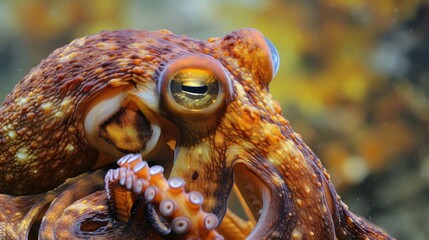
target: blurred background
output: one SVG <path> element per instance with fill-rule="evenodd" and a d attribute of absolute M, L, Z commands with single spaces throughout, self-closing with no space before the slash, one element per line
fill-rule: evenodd
<path fill-rule="evenodd" d="M 429 234 L 429 162 L 428 140 L 429 136 L 429 5 L 427 1 L 380 0 L 376 1 L 342 0 L 258 0 L 217 1 L 203 0 L 152 1 L 132 0 L 121 1 L 107 0 L 42 1 L 1 0 L 0 5 L 0 95 L 1 102 L 19 80 L 52 51 L 76 38 L 105 30 L 128 28 L 155 30 L 164 29 L 202 39 L 224 35 L 232 30 L 243 27 L 257 28 L 277 46 L 281 57 L 280 71 L 271 85 L 271 92 L 282 105 L 284 114 L 322 160 L 343 199 L 353 211 L 380 225 L 398 239 L 426 239 Z"/>

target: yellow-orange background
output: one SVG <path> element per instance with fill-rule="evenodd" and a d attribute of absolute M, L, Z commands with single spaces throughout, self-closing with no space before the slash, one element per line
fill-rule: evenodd
<path fill-rule="evenodd" d="M 353 210 L 381 225 L 398 238 L 409 239 L 424 239 L 429 233 L 427 226 L 429 216 L 429 159 L 428 144 L 429 122 L 428 100 L 429 86 L 429 4 L 425 1 L 381 0 L 377 1 L 339 0 L 300 1 L 296 0 L 272 0 L 204 1 L 200 0 L 178 1 L 140 1 L 136 0 L 118 1 L 109 0 L 41 1 L 8 0 L 0 2 L 0 96 L 1 100 L 26 73 L 42 59 L 55 49 L 68 43 L 73 39 L 105 30 L 125 28 L 152 29 L 168 29 L 178 34 L 186 34 L 192 37 L 204 39 L 215 36 L 222 36 L 235 28 L 250 27 L 260 29 L 277 47 L 281 57 L 280 71 L 271 85 L 271 92 L 282 105 L 284 114 L 291 122 L 293 127 L 316 152 L 327 167 L 340 193 Z"/>

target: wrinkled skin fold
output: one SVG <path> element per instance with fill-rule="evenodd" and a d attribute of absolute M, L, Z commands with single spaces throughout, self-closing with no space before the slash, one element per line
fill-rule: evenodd
<path fill-rule="evenodd" d="M 0 206 L 0 221 L 5 221 L 7 238 L 34 236 L 43 239 L 84 238 L 90 236 L 113 239 L 123 236 L 139 239 L 176 239 L 185 235 L 168 232 L 170 222 L 163 220 L 148 200 L 136 194 L 137 177 L 130 177 L 129 189 L 125 180 L 120 184 L 105 184 L 104 178 L 121 180 L 106 174 L 108 168 L 118 168 L 113 165 L 88 174 L 91 170 L 115 161 L 129 153 L 138 154 L 151 164 L 163 165 L 165 178 L 183 178 L 187 192 L 198 191 L 203 197 L 202 208 L 205 212 L 214 214 L 220 221 L 217 231 L 227 239 L 354 239 L 392 239 L 386 233 L 350 212 L 338 196 L 322 163 L 291 126 L 282 113 L 279 105 L 269 93 L 269 84 L 279 68 L 279 57 L 274 45 L 255 29 L 238 29 L 221 38 L 214 38 L 204 41 L 174 34 L 168 31 L 123 30 L 104 32 L 78 39 L 54 52 L 30 72 L 7 97 L 0 111 Z M 241 196 L 249 221 L 238 218 L 228 206 L 228 199 L 233 190 Z M 188 202 L 183 200 L 177 207 L 187 209 Z M 133 167 L 128 166 L 129 171 L 140 172 Z M 123 195 L 123 201 L 114 200 Z"/>

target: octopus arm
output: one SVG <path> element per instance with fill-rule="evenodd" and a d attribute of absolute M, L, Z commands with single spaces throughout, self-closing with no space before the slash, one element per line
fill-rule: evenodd
<path fill-rule="evenodd" d="M 337 214 L 338 212 L 338 217 L 336 225 L 336 234 L 339 239 L 344 240 L 353 238 L 359 240 L 371 239 L 384 240 L 392 240 L 395 238 L 388 236 L 384 231 L 365 220 L 357 216 L 348 210 L 348 207 L 344 203 L 340 202 L 338 207 Z"/>
<path fill-rule="evenodd" d="M 132 209 L 131 208 L 139 195 L 144 196 L 144 199 L 152 204 L 156 210 L 153 214 L 153 218 L 161 218 L 165 219 L 174 234 L 180 239 L 198 238 L 207 239 L 224 239 L 221 235 L 217 233 L 215 229 L 219 224 L 219 220 L 216 215 L 203 211 L 201 207 L 204 201 L 203 197 L 200 192 L 192 191 L 187 193 L 184 188 L 185 183 L 183 179 L 179 178 L 171 178 L 167 181 L 163 174 L 163 168 L 158 165 L 150 167 L 144 160 L 143 162 L 140 154 L 132 154 L 122 157 L 118 162 L 120 168 L 107 172 L 105 180 L 108 197 L 111 202 L 110 206 L 114 207 L 118 220 L 123 221 L 129 221 Z M 124 194 L 124 189 L 128 190 L 131 194 Z"/>
<path fill-rule="evenodd" d="M 36 237 L 38 232 L 37 227 L 41 221 L 46 209 L 53 200 L 64 191 L 88 174 L 83 174 L 73 178 L 69 179 L 64 183 L 55 189 L 43 194 L 37 194 L 25 196 L 13 196 L 4 194 L 0 194 L 0 203 L 2 203 L 2 207 L 0 209 L 0 222 L 6 222 L 6 236 L 12 239 L 26 239 L 30 237 Z"/>
<path fill-rule="evenodd" d="M 57 197 L 51 204 L 49 208 L 46 212 L 42 221 L 39 233 L 39 239 L 56 239 L 56 234 L 63 229 L 56 229 L 56 225 L 66 207 L 70 205 L 77 200 L 89 195 L 94 192 L 103 189 L 103 177 L 106 171 L 102 170 L 98 170 L 83 177 L 70 186 Z M 67 222 L 73 219 L 69 218 Z"/>

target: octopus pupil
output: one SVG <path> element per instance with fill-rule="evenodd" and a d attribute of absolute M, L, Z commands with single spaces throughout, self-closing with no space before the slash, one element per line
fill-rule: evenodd
<path fill-rule="evenodd" d="M 182 91 L 185 92 L 192 94 L 199 95 L 204 95 L 206 94 L 208 90 L 208 86 L 207 85 L 199 86 L 192 86 L 182 85 Z"/>

